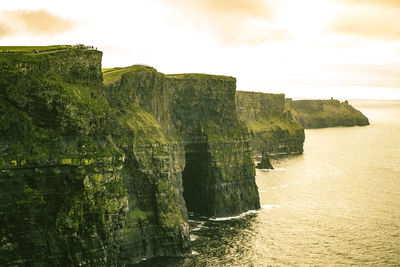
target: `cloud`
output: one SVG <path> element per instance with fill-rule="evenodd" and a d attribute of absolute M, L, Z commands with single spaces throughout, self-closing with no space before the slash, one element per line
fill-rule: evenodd
<path fill-rule="evenodd" d="M 219 41 L 226 45 L 235 45 L 248 44 L 252 45 L 269 41 L 283 40 L 289 38 L 288 32 L 284 29 L 278 28 L 271 23 L 274 17 L 273 7 L 269 0 L 171 0 L 160 0 L 179 13 L 184 19 L 185 24 L 189 21 L 198 28 L 211 35 Z"/>
<path fill-rule="evenodd" d="M 10 34 L 10 29 L 5 25 L 0 24 L 0 38 L 3 36 L 8 36 L 6 35 Z"/>
<path fill-rule="evenodd" d="M 393 63 L 391 64 L 343 64 L 326 66 L 329 72 L 336 74 L 337 82 L 345 85 L 360 86 L 374 86 L 379 87 L 400 88 L 400 63 Z"/>
<path fill-rule="evenodd" d="M 366 6 L 360 6 L 356 8 L 348 8 L 342 13 L 337 16 L 329 28 L 330 31 L 341 34 L 352 35 L 383 40 L 400 41 L 400 10 L 394 9 L 376 7 Z M 362 2 L 378 2 L 376 1 L 368 1 L 366 0 Z M 392 1 L 383 1 L 388 3 Z"/>
<path fill-rule="evenodd" d="M 394 8 L 400 8 L 400 1 L 398 0 L 341 0 L 342 2 L 347 3 L 361 5 L 369 5 L 382 6 Z"/>
<path fill-rule="evenodd" d="M 0 13 L 0 37 L 3 37 L 11 35 L 25 34 L 44 35 L 53 35 L 67 31 L 75 28 L 76 24 L 75 22 L 69 19 L 65 19 L 56 15 L 52 14 L 49 11 L 42 9 L 38 10 L 26 10 L 4 11 Z"/>

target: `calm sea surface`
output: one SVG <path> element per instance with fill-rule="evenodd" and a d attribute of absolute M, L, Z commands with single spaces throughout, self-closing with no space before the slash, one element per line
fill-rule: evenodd
<path fill-rule="evenodd" d="M 257 170 L 256 178 L 260 194 L 262 210 L 237 219 L 211 221 L 204 218 L 191 217 L 191 223 L 193 230 L 191 234 L 193 251 L 191 256 L 183 258 L 162 258 L 143 262 L 137 266 L 308 266 L 400 266 L 400 101 L 350 101 L 351 104 L 363 112 L 370 120 L 371 125 L 363 127 L 346 127 L 306 130 L 305 154 L 272 161 L 275 171 Z"/>

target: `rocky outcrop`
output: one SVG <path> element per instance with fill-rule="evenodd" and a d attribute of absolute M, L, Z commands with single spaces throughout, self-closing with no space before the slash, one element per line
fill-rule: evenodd
<path fill-rule="evenodd" d="M 332 98 L 331 100 L 300 100 L 292 101 L 291 105 L 292 107 L 292 112 L 295 117 L 306 129 L 311 128 L 320 128 L 340 126 L 362 126 L 369 125 L 369 121 L 368 118 L 355 108 L 348 104 L 348 101 L 341 102 Z"/>
<path fill-rule="evenodd" d="M 189 251 L 187 209 L 206 216 L 228 216 L 260 207 L 250 144 L 244 124 L 239 121 L 235 112 L 235 79 L 231 77 L 191 74 L 167 76 L 150 67 L 135 66 L 105 75 L 107 83 L 104 87 L 101 70 L 101 51 L 71 49 L 64 51 L 37 54 L 4 54 L 0 58 L 0 262 L 7 266 L 114 266 L 134 263 L 143 258 L 167 255 L 182 255 Z"/>
<path fill-rule="evenodd" d="M 256 168 L 259 169 L 274 169 L 270 161 L 268 154 L 264 154 L 262 157 L 262 158 L 261 162 L 256 165 Z"/>
<path fill-rule="evenodd" d="M 244 122 L 249 130 L 252 140 L 252 146 L 255 154 L 262 155 L 267 154 L 272 156 L 279 155 L 298 154 L 303 152 L 304 134 L 304 130 L 298 121 L 295 120 L 291 113 L 290 105 L 285 104 L 285 98 L 283 94 L 272 94 L 237 91 L 236 96 L 236 108 L 239 119 Z"/>
<path fill-rule="evenodd" d="M 254 165 L 252 161 L 252 153 L 245 126 L 237 119 L 235 109 L 235 99 L 236 79 L 231 77 L 195 74 L 163 75 L 152 68 L 141 66 L 134 66 L 126 69 L 119 79 L 111 82 L 106 88 L 107 94 L 114 95 L 113 92 L 128 91 L 134 102 L 154 116 L 160 124 L 163 132 L 175 139 L 184 150 L 186 163 L 182 174 L 185 200 L 188 209 L 204 216 L 217 217 L 238 214 L 246 210 L 259 208 L 259 199 L 254 177 Z"/>

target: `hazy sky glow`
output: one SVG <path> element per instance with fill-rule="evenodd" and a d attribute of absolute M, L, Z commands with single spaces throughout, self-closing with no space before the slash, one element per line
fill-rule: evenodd
<path fill-rule="evenodd" d="M 3 2 L 0 7 L 0 45 L 42 45 L 83 43 L 96 46 L 103 51 L 103 67 L 125 66 L 140 63 L 150 65 L 165 73 L 180 73 L 195 72 L 228 75 L 236 77 L 239 90 L 285 93 L 290 98 L 359 98 L 400 99 L 400 0 L 194 0 L 72 1 L 15 1 Z"/>

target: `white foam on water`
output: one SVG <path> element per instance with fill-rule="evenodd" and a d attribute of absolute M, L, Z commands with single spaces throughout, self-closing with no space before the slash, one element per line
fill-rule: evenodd
<path fill-rule="evenodd" d="M 280 208 L 280 205 L 274 204 L 265 204 L 267 205 L 263 205 L 260 207 L 264 210 L 271 210 L 275 208 Z"/>
<path fill-rule="evenodd" d="M 199 253 L 195 251 L 193 251 L 192 250 L 191 255 L 199 255 Z"/>
<path fill-rule="evenodd" d="M 194 228 L 190 231 L 200 231 L 202 229 L 207 229 L 208 227 L 203 225 L 206 223 L 203 221 L 193 221 L 197 223 L 198 223 L 197 227 Z"/>
<path fill-rule="evenodd" d="M 264 193 L 266 191 L 264 190 L 259 190 L 258 192 L 260 193 Z"/>
<path fill-rule="evenodd" d="M 275 190 L 279 188 L 277 187 L 271 187 L 271 189 Z"/>
<path fill-rule="evenodd" d="M 196 235 L 190 235 L 190 241 L 194 241 L 198 239 L 200 237 Z"/>
<path fill-rule="evenodd" d="M 265 204 L 267 205 L 262 205 L 260 210 L 250 210 L 243 213 L 239 215 L 235 216 L 225 217 L 213 218 L 209 218 L 210 221 L 224 221 L 238 219 L 242 218 L 250 214 L 253 214 L 261 212 L 265 210 L 270 210 L 276 208 L 280 208 L 280 205 L 274 204 Z"/>
<path fill-rule="evenodd" d="M 284 184 L 286 185 L 279 186 L 279 188 L 285 188 L 289 186 L 288 184 Z"/>
<path fill-rule="evenodd" d="M 277 172 L 284 171 L 287 169 L 283 168 L 277 168 L 273 169 L 260 169 L 261 171 L 268 172 Z"/>
<path fill-rule="evenodd" d="M 225 221 L 230 220 L 237 219 L 247 216 L 247 215 L 257 213 L 261 211 L 257 210 L 250 210 L 248 211 L 247 211 L 239 215 L 235 216 L 225 217 L 213 218 L 209 218 L 209 220 L 214 221 Z"/>

